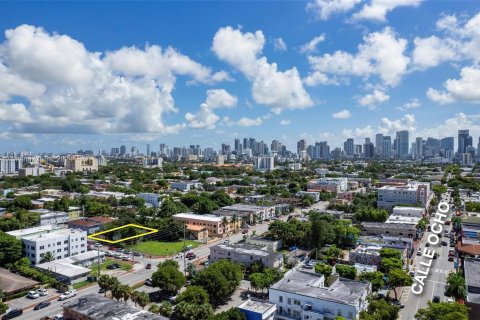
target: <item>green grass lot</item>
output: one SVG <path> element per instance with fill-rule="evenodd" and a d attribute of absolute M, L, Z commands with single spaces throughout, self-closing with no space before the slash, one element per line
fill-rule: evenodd
<path fill-rule="evenodd" d="M 129 261 L 123 261 L 116 259 L 112 259 L 107 257 L 105 261 L 100 264 L 100 267 L 101 271 L 104 270 L 110 270 L 106 268 L 113 263 L 117 263 L 121 266 L 120 269 L 126 271 L 130 270 L 133 267 L 131 262 Z M 90 266 L 93 275 L 97 275 L 98 269 L 98 264 L 95 264 Z M 114 270 L 119 270 L 117 269 L 116 269 Z"/>
<path fill-rule="evenodd" d="M 135 245 L 132 250 L 136 251 L 141 252 L 145 254 L 159 256 L 165 256 L 174 254 L 178 253 L 182 251 L 184 242 L 183 241 L 171 242 L 145 241 L 147 242 L 142 242 Z M 184 245 L 189 246 L 190 244 L 193 248 L 198 247 L 199 243 L 191 240 L 187 240 Z"/>
<path fill-rule="evenodd" d="M 73 284 L 73 288 L 77 290 L 88 285 L 92 284 L 92 282 L 86 280 L 84 281 L 83 281 Z"/>

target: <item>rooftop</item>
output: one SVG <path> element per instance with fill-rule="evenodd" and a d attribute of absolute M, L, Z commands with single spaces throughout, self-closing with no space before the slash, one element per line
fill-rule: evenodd
<path fill-rule="evenodd" d="M 144 310 L 138 309 L 132 306 L 106 298 L 99 294 L 89 294 L 72 301 L 63 304 L 65 311 L 86 316 L 87 319 L 104 320 L 166 320 L 169 319 L 159 315 L 153 314 Z"/>
<path fill-rule="evenodd" d="M 465 258 L 464 262 L 465 280 L 467 287 L 473 287 L 480 288 L 480 260 L 471 258 Z M 469 302 L 480 303 L 480 294 L 477 293 L 467 292 L 467 301 Z"/>
<path fill-rule="evenodd" d="M 59 259 L 61 260 L 56 260 L 49 262 L 42 263 L 35 266 L 37 268 L 42 270 L 51 271 L 58 274 L 71 278 L 88 274 L 92 271 L 87 268 L 80 266 L 75 265 L 64 260 L 67 259 Z"/>
<path fill-rule="evenodd" d="M 323 281 L 323 275 L 318 275 L 314 273 L 301 271 L 297 269 L 293 269 L 286 273 L 284 278 L 273 285 L 270 289 L 294 293 L 321 300 L 329 300 L 341 304 L 356 305 L 358 301 L 362 296 L 370 287 L 370 283 L 356 281 L 340 278 L 333 283 L 330 287 L 322 287 L 321 284 Z"/>
<path fill-rule="evenodd" d="M 100 223 L 95 222 L 87 221 L 79 219 L 77 220 L 75 220 L 69 221 L 69 225 L 87 226 L 96 226 Z"/>
<path fill-rule="evenodd" d="M 265 207 L 253 205 L 243 204 L 234 204 L 236 205 L 226 206 L 221 208 L 217 211 L 224 210 L 228 210 L 247 211 L 253 211 L 264 210 L 265 208 Z"/>
<path fill-rule="evenodd" d="M 70 229 L 62 228 L 64 229 L 59 229 L 45 232 L 43 233 L 24 236 L 23 235 L 22 239 L 27 240 L 36 241 L 34 240 L 52 238 L 60 236 L 67 236 L 74 233 L 84 233 L 86 237 L 86 232 L 82 230 L 78 229 Z"/>
<path fill-rule="evenodd" d="M 20 290 L 30 288 L 38 284 L 38 282 L 32 280 L 19 275 L 13 273 L 6 269 L 0 268 L 0 279 L 1 277 L 0 286 L 0 290 L 1 290 L 8 294 L 13 293 Z"/>
<path fill-rule="evenodd" d="M 414 229 L 414 225 L 410 223 L 404 223 L 406 222 L 400 223 L 390 223 L 384 222 L 386 223 L 378 222 L 362 222 L 362 226 L 366 228 L 374 228 L 393 229 Z"/>
<path fill-rule="evenodd" d="M 219 245 L 212 246 L 211 249 L 219 248 L 220 249 L 230 251 L 241 254 L 250 254 L 248 255 L 267 257 L 276 258 L 283 255 L 280 253 L 274 252 L 263 249 L 258 246 L 246 244 L 217 244 Z"/>
<path fill-rule="evenodd" d="M 46 225 L 44 226 L 35 227 L 18 230 L 5 232 L 8 234 L 15 237 L 20 238 L 24 236 L 36 234 L 46 232 L 54 229 L 56 227 L 53 225 Z"/>
<path fill-rule="evenodd" d="M 93 221 L 100 223 L 109 223 L 114 221 L 114 219 L 106 217 L 98 216 L 95 216 L 91 217 L 85 218 L 86 220 Z"/>
<path fill-rule="evenodd" d="M 272 312 L 273 313 L 276 309 L 276 305 L 272 303 L 265 301 L 260 301 L 248 299 L 248 300 L 241 304 L 238 308 L 243 310 L 247 310 L 253 312 L 261 314 L 264 314 Z"/>

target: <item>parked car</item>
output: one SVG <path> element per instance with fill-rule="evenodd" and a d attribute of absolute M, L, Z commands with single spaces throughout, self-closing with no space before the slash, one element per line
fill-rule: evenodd
<path fill-rule="evenodd" d="M 188 258 L 197 256 L 192 252 L 188 252 L 185 257 Z"/>
<path fill-rule="evenodd" d="M 247 234 L 248 233 L 248 229 L 244 229 L 242 232 L 242 234 Z"/>
<path fill-rule="evenodd" d="M 440 297 L 438 296 L 434 296 L 432 300 L 433 303 L 439 303 L 440 301 Z"/>
<path fill-rule="evenodd" d="M 46 296 L 48 294 L 48 290 L 44 288 L 39 288 L 41 289 L 37 289 L 36 292 L 41 296 Z"/>
<path fill-rule="evenodd" d="M 142 254 L 138 252 L 134 252 L 134 256 L 138 256 L 136 257 L 141 256 L 142 256 Z"/>
<path fill-rule="evenodd" d="M 125 256 L 121 259 L 124 261 L 131 261 L 131 258 L 129 256 Z"/>
<path fill-rule="evenodd" d="M 403 304 L 398 300 L 393 300 L 392 303 L 400 308 L 404 308 L 406 306 Z"/>
<path fill-rule="evenodd" d="M 442 241 L 441 244 L 443 246 L 447 246 L 448 245 L 446 241 Z"/>
<path fill-rule="evenodd" d="M 36 299 L 40 297 L 40 294 L 35 291 L 29 291 L 27 295 L 27 298 L 34 299 Z"/>
<path fill-rule="evenodd" d="M 422 252 L 420 248 L 417 252 L 417 256 L 421 256 L 422 254 Z"/>
<path fill-rule="evenodd" d="M 453 299 L 449 298 L 447 299 L 447 303 L 453 303 L 454 302 Z"/>
<path fill-rule="evenodd" d="M 41 302 L 34 307 L 34 310 L 39 310 L 47 307 L 51 305 L 51 302 L 49 301 L 44 301 L 42 302 Z"/>
<path fill-rule="evenodd" d="M 191 255 L 186 258 L 189 260 L 191 260 L 196 258 L 196 255 L 194 254 Z"/>
<path fill-rule="evenodd" d="M 23 314 L 23 310 L 21 309 L 14 309 L 6 313 L 2 318 L 2 320 L 7 320 L 12 319 L 19 316 Z"/>
<path fill-rule="evenodd" d="M 152 279 L 148 278 L 150 279 L 146 279 L 144 282 L 145 285 L 149 286 L 153 286 L 153 282 Z"/>
<path fill-rule="evenodd" d="M 430 247 L 430 243 L 428 242 L 426 242 L 425 246 L 428 247 Z"/>
<path fill-rule="evenodd" d="M 95 242 L 95 247 L 97 247 L 97 248 L 102 246 L 102 244 L 101 244 L 97 242 L 96 244 Z"/>
<path fill-rule="evenodd" d="M 77 294 L 76 290 L 70 290 L 72 291 L 68 291 L 61 295 L 60 294 L 59 300 L 62 301 L 76 296 Z"/>
<path fill-rule="evenodd" d="M 152 264 L 150 263 L 149 263 L 146 265 L 146 269 L 151 269 L 152 268 Z"/>

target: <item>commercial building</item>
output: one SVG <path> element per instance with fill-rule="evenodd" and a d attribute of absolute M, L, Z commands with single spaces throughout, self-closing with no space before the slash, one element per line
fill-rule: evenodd
<path fill-rule="evenodd" d="M 238 308 L 245 316 L 247 320 L 273 320 L 275 315 L 276 309 L 276 305 L 272 303 L 265 301 L 260 301 L 248 299 L 248 300 L 241 304 Z"/>
<path fill-rule="evenodd" d="M 476 256 L 480 255 L 480 245 L 479 247 L 480 239 L 480 217 L 471 216 L 462 220 L 462 234 L 461 241 L 457 241 L 456 248 L 459 252 L 467 255 Z"/>
<path fill-rule="evenodd" d="M 362 226 L 364 230 L 367 235 L 375 235 L 397 237 L 414 238 L 416 235 L 416 229 L 415 224 L 403 223 L 395 223 L 367 222 L 363 222 Z"/>
<path fill-rule="evenodd" d="M 255 262 L 259 262 L 268 268 L 281 268 L 283 264 L 283 257 L 282 253 L 278 253 L 264 249 L 258 246 L 246 244 L 220 244 L 210 247 L 210 261 L 214 262 L 223 259 L 225 259 L 248 266 Z"/>
<path fill-rule="evenodd" d="M 128 304 L 104 297 L 104 295 L 92 293 L 78 298 L 63 304 L 63 316 L 65 320 L 148 320 L 168 320 L 168 318 L 145 311 L 134 307 Z"/>
<path fill-rule="evenodd" d="M 312 198 L 314 202 L 318 202 L 320 199 L 320 194 L 319 192 L 303 191 L 298 191 L 295 196 L 301 198 L 305 197 L 303 196 L 308 196 Z"/>
<path fill-rule="evenodd" d="M 76 229 L 58 229 L 43 233 L 32 235 L 22 236 L 21 240 L 23 244 L 25 254 L 33 264 L 38 264 L 47 252 L 51 252 L 56 260 L 87 252 L 87 233 L 84 231 Z"/>
<path fill-rule="evenodd" d="M 69 215 L 67 212 L 56 211 L 52 211 L 44 209 L 38 209 L 36 210 L 30 210 L 33 212 L 44 211 L 44 213 L 40 213 L 40 224 L 41 226 L 48 225 L 65 224 L 70 220 Z"/>
<path fill-rule="evenodd" d="M 290 320 L 291 319 L 333 319 L 337 316 L 341 316 L 347 319 L 358 319 L 360 311 L 367 310 L 368 304 L 367 296 L 371 293 L 371 285 L 367 282 L 361 282 L 339 278 L 329 287 L 324 286 L 325 279 L 324 276 L 311 272 L 305 272 L 294 268 L 286 273 L 283 279 L 272 286 L 269 290 L 269 302 L 273 303 L 277 306 L 276 319 Z"/>
<path fill-rule="evenodd" d="M 426 208 L 431 198 L 430 189 L 430 185 L 427 183 L 413 182 L 407 183 L 409 184 L 398 186 L 384 186 L 377 189 L 377 208 L 384 208 L 389 210 L 395 206 L 402 204 L 420 205 L 424 208 Z"/>
<path fill-rule="evenodd" d="M 469 315 L 470 319 L 480 319 L 480 259 L 466 258 L 465 257 L 464 261 L 465 287 L 466 285 L 466 299 L 465 304 L 470 308 Z"/>
<path fill-rule="evenodd" d="M 316 180 L 312 180 L 307 183 L 307 191 L 319 192 L 323 191 L 339 193 L 337 192 L 343 192 L 348 190 L 348 178 L 321 178 Z"/>
<path fill-rule="evenodd" d="M 408 130 L 401 130 L 403 131 L 398 131 L 396 134 L 396 151 L 397 157 L 401 159 L 405 159 L 408 158 L 409 152 L 409 134 Z"/>
<path fill-rule="evenodd" d="M 349 252 L 349 260 L 350 264 L 359 264 L 373 266 L 379 266 L 381 259 L 380 254 L 381 246 L 371 245 L 360 245 L 353 250 Z"/>
<path fill-rule="evenodd" d="M 71 170 L 75 172 L 92 171 L 98 171 L 98 161 L 95 157 L 91 156 L 86 156 L 75 155 L 68 157 L 65 161 L 65 167 L 67 170 Z"/>
<path fill-rule="evenodd" d="M 402 216 L 407 217 L 415 217 L 422 218 L 426 212 L 425 208 L 413 207 L 395 206 L 392 211 L 392 215 Z"/>
<path fill-rule="evenodd" d="M 224 229 L 223 222 L 223 216 L 209 215 L 203 215 L 191 213 L 180 213 L 173 216 L 174 219 L 182 222 L 186 223 L 186 229 L 192 231 L 197 232 L 201 230 L 205 230 L 209 233 L 206 235 L 201 235 L 201 237 L 216 236 L 222 236 L 235 230 L 234 224 L 229 220 L 229 222 Z M 237 231 L 241 223 L 241 219 L 236 222 Z M 198 227 L 202 227 L 201 229 Z"/>
<path fill-rule="evenodd" d="M 154 208 L 158 208 L 160 204 L 159 198 L 159 194 L 155 193 L 140 193 L 135 196 L 138 198 L 140 198 L 145 200 L 145 203 L 151 204 Z"/>
<path fill-rule="evenodd" d="M 82 219 L 73 220 L 68 222 L 68 227 L 74 229 L 79 229 L 83 231 L 87 232 L 88 235 L 90 235 L 100 231 L 104 229 L 105 225 L 114 221 L 114 219 L 103 217 L 96 216 L 94 217 L 86 217 Z"/>
<path fill-rule="evenodd" d="M 18 171 L 19 176 L 40 176 L 44 174 L 45 174 L 45 170 L 43 167 L 37 166 L 38 167 L 34 167 L 20 168 Z"/>

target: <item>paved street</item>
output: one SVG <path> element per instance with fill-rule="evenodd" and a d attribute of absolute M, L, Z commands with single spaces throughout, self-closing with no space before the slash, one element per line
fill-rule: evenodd
<path fill-rule="evenodd" d="M 432 300 L 434 296 L 439 296 L 441 301 L 444 302 L 449 298 L 444 295 L 446 280 L 449 272 L 454 271 L 454 262 L 448 261 L 448 250 L 453 247 L 447 246 L 441 246 L 440 243 L 436 246 L 430 246 L 430 248 L 435 250 L 439 255 L 438 259 L 433 259 L 431 268 L 422 293 L 421 295 L 412 294 L 410 286 L 405 289 L 400 300 L 405 306 L 400 313 L 400 320 L 413 320 L 418 309 L 427 307 L 427 302 Z M 428 259 L 420 256 L 415 256 L 414 263 L 417 269 L 421 260 L 427 262 Z M 419 247 L 423 250 L 427 241 L 428 236 L 432 232 L 426 232 L 422 242 Z M 440 242 L 443 240 L 449 242 L 449 237 L 441 237 Z M 444 226 L 444 228 L 450 230 L 451 226 Z"/>
<path fill-rule="evenodd" d="M 61 295 L 54 290 L 50 290 L 48 296 L 33 300 L 28 299 L 23 297 L 9 302 L 9 306 L 12 308 L 20 307 L 24 309 L 24 314 L 16 319 L 37 320 L 45 316 L 49 316 L 52 317 L 58 314 L 62 313 L 62 305 L 66 301 L 58 301 L 58 296 Z M 127 273 L 118 277 L 122 283 L 132 285 L 142 282 L 146 279 L 151 277 L 152 273 L 156 270 L 156 265 L 166 259 L 151 259 L 139 257 L 135 257 L 135 260 L 141 262 L 135 267 L 136 271 Z M 197 260 L 205 260 L 208 256 L 210 247 L 226 240 L 224 238 L 217 241 L 197 248 L 192 251 L 197 255 Z M 81 296 L 93 293 L 97 293 L 99 289 L 98 285 L 94 285 L 90 287 L 81 289 L 78 292 L 77 298 Z M 51 301 L 52 304 L 48 307 L 37 311 L 34 311 L 32 306 L 47 299 Z M 251 227 L 251 231 L 255 230 L 257 234 L 261 234 L 268 230 L 268 222 Z M 230 242 L 236 242 L 242 240 L 244 235 L 239 233 L 234 235 L 230 236 Z M 183 257 L 178 256 L 178 257 L 173 258 L 180 263 L 180 270 L 183 270 Z M 152 263 L 152 269 L 148 270 L 143 267 L 148 263 Z M 192 261 L 186 260 L 187 264 Z"/>

